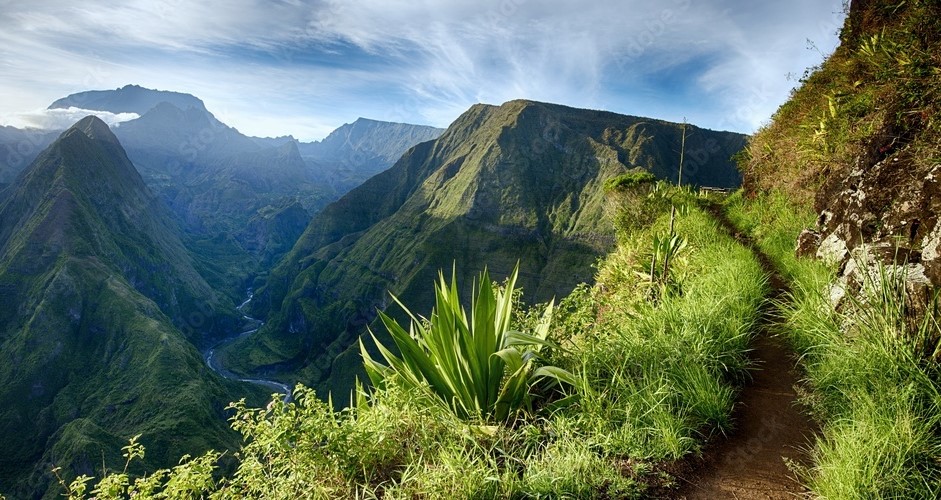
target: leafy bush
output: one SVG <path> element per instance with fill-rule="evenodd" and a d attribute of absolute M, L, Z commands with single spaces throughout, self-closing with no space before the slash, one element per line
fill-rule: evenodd
<path fill-rule="evenodd" d="M 360 341 L 361 350 L 367 374 L 376 387 L 385 387 L 390 381 L 408 388 L 430 391 L 463 419 L 481 419 L 491 422 L 503 422 L 514 416 L 519 409 L 532 409 L 531 387 L 544 380 L 574 384 L 575 380 L 571 374 L 555 366 L 539 366 L 539 351 L 550 343 L 546 339 L 552 316 L 553 304 L 549 304 L 534 332 L 530 334 L 510 329 L 513 312 L 513 297 L 518 271 L 517 265 L 503 290 L 491 284 L 488 272 L 484 270 L 474 288 L 475 299 L 471 304 L 471 315 L 467 314 L 459 300 L 457 283 L 453 276 L 449 286 L 441 272 L 435 288 L 436 304 L 428 321 L 417 318 L 406 306 L 393 297 L 412 319 L 409 331 L 405 331 L 395 320 L 380 311 L 380 318 L 402 355 L 398 357 L 372 336 L 388 366 L 375 361 Z"/>
<path fill-rule="evenodd" d="M 605 192 L 617 191 L 621 191 L 646 185 L 649 186 L 656 183 L 656 177 L 652 174 L 646 171 L 632 171 L 606 180 L 604 184 Z"/>
<path fill-rule="evenodd" d="M 648 262 L 644 262 L 644 268 L 638 271 L 644 274 L 649 273 L 648 277 L 651 288 L 651 299 L 658 300 L 669 294 L 680 291 L 681 280 L 677 277 L 676 269 L 681 267 L 682 261 L 685 257 L 688 241 L 678 234 L 668 235 L 653 234 L 652 239 L 652 247 Z"/>
<path fill-rule="evenodd" d="M 605 181 L 606 203 L 605 209 L 607 216 L 613 222 L 616 232 L 622 240 L 637 232 L 645 229 L 655 222 L 670 205 L 671 197 L 676 190 L 672 189 L 669 184 L 656 181 L 652 174 L 644 171 L 625 174 Z"/>

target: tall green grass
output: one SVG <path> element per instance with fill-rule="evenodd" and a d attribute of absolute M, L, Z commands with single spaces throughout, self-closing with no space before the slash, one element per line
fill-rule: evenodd
<path fill-rule="evenodd" d="M 907 294 L 901 273 L 885 267 L 865 268 L 863 274 L 867 277 L 857 293 L 851 295 L 837 308 L 830 301 L 830 287 L 834 285 L 833 272 L 816 261 L 794 257 L 793 242 L 809 217 L 788 204 L 781 195 L 765 195 L 755 200 L 732 199 L 728 208 L 734 220 L 754 222 L 744 226 L 792 281 L 791 297 L 781 305 L 787 321 L 787 337 L 799 352 L 808 387 L 803 398 L 823 428 L 813 450 L 813 464 L 802 473 L 813 492 L 823 498 L 941 498 L 941 371 L 936 358 L 939 334 L 936 307 L 930 307 L 919 317 L 911 297 Z"/>
<path fill-rule="evenodd" d="M 569 331 L 578 337 L 559 339 L 565 345 L 571 345 L 571 369 L 579 369 L 586 388 L 574 418 L 607 453 L 654 460 L 675 459 L 699 448 L 705 435 L 730 429 L 729 417 L 738 385 L 746 375 L 747 359 L 745 355 L 760 302 L 766 290 L 763 273 L 751 253 L 723 233 L 709 216 L 694 207 L 680 220 L 676 231 L 688 239 L 691 250 L 688 259 L 674 269 L 680 283 L 676 292 L 664 295 L 659 302 L 649 301 L 637 279 L 646 262 L 644 254 L 646 241 L 665 227 L 666 220 L 627 241 L 600 266 L 597 286 L 591 290 L 592 301 L 579 300 L 581 305 L 570 311 L 563 303 L 564 323 L 575 321 L 583 328 Z"/>
<path fill-rule="evenodd" d="M 443 405 L 440 394 L 428 389 L 436 375 L 414 377 L 413 383 L 387 383 L 408 373 L 372 362 L 378 384 L 370 394 L 363 393 L 352 407 L 336 413 L 311 390 L 299 386 L 290 405 L 277 399 L 265 408 L 250 408 L 243 402 L 235 404 L 232 426 L 244 436 L 235 473 L 225 478 L 214 477 L 213 454 L 184 461 L 176 469 L 134 479 L 120 472 L 106 475 L 110 491 L 92 491 L 99 498 L 139 497 L 242 498 L 641 498 L 649 484 L 670 485 L 655 465 L 694 453 L 708 436 L 726 431 L 738 386 L 746 376 L 748 341 L 767 285 L 755 256 L 728 237 L 685 191 L 675 191 L 674 201 L 683 205 L 675 229 L 688 244 L 670 266 L 670 286 L 651 296 L 649 270 L 651 242 L 668 233 L 669 215 L 665 212 L 652 224 L 621 235 L 618 249 L 598 263 L 597 284 L 582 286 L 561 301 L 549 328 L 545 304 L 511 312 L 518 296 L 510 286 L 502 291 L 491 290 L 488 276 L 481 279 L 474 305 L 465 313 L 458 304 L 453 286 L 440 279 L 438 308 L 427 323 L 416 315 L 412 333 L 398 327 L 398 340 L 427 352 L 474 339 L 471 330 L 482 329 L 489 343 L 498 331 L 536 332 L 525 346 L 494 342 L 484 360 L 492 363 L 507 346 L 518 350 L 522 358 L 536 361 L 528 352 L 539 346 L 540 365 L 532 365 L 523 381 L 547 363 L 564 369 L 574 377 L 567 404 L 523 403 L 510 419 L 471 398 L 459 407 L 452 403 L 462 389 L 455 387 Z M 520 366 L 509 364 L 490 374 L 510 381 Z M 471 383 L 473 376 L 454 369 L 449 384 Z M 406 360 L 390 353 L 385 362 L 404 368 Z M 463 364 L 456 357 L 438 366 Z M 487 391 L 501 392 L 500 385 L 488 385 Z M 528 383 L 524 398 L 534 396 Z M 451 326 L 433 331 L 443 321 Z"/>

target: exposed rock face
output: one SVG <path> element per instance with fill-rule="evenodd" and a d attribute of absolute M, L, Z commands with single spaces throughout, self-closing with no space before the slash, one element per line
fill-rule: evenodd
<path fill-rule="evenodd" d="M 863 268 L 871 272 L 874 262 L 889 265 L 890 272 L 905 271 L 910 287 L 920 288 L 926 285 L 941 286 L 941 227 L 938 223 L 938 215 L 941 210 L 941 164 L 918 167 L 904 148 L 868 166 L 862 157 L 851 170 L 831 177 L 818 196 L 815 207 L 819 214 L 816 231 L 805 231 L 798 239 L 798 254 L 814 254 L 823 261 L 838 266 L 844 283 L 861 283 L 867 281 Z M 814 250 L 814 239 L 819 242 Z"/>
<path fill-rule="evenodd" d="M 829 124 L 850 132 L 830 134 L 831 148 L 810 170 L 806 177 L 825 180 L 816 191 L 814 208 L 819 215 L 815 231 L 802 233 L 798 243 L 798 254 L 813 255 L 837 267 L 844 283 L 866 284 L 874 270 L 884 273 L 903 273 L 909 288 L 941 287 L 941 227 L 937 218 L 941 208 L 941 164 L 938 159 L 939 130 L 936 125 L 941 109 L 936 90 L 940 84 L 936 55 L 941 44 L 941 34 L 925 19 L 937 19 L 941 9 L 937 2 L 906 2 L 899 4 L 876 0 L 853 0 L 841 36 L 841 45 L 812 84 L 813 93 L 800 96 L 801 101 L 788 105 L 790 110 L 805 109 L 824 93 L 829 94 L 830 118 L 843 125 Z M 805 118 L 815 120 L 819 113 L 808 113 Z M 820 235 L 815 246 L 812 234 Z M 876 263 L 887 266 L 880 271 Z"/>
<path fill-rule="evenodd" d="M 813 230 L 805 229 L 799 234 L 795 251 L 798 257 L 806 257 L 815 255 L 821 242 L 819 233 Z"/>

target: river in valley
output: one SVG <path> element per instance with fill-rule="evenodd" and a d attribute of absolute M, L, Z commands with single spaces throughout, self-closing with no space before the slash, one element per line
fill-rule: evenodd
<path fill-rule="evenodd" d="M 204 359 L 207 366 L 217 374 L 229 380 L 254 384 L 269 388 L 284 396 L 284 402 L 290 402 L 292 391 L 288 385 L 272 380 L 242 377 L 226 369 L 216 354 L 229 345 L 242 338 L 255 334 L 264 323 L 260 320 L 249 316 L 244 313 L 244 308 L 252 301 L 253 293 L 250 288 L 247 293 L 247 298 L 237 309 L 244 319 L 251 327 L 247 330 L 235 333 L 212 346 L 204 354 Z"/>

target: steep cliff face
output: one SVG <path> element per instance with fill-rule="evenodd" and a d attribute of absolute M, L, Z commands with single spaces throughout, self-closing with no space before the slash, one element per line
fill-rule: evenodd
<path fill-rule="evenodd" d="M 417 144 L 435 139 L 442 134 L 445 130 L 432 127 L 398 123 L 391 123 L 360 118 L 350 124 L 344 124 L 321 141 L 299 144 L 301 154 L 310 165 L 318 179 L 341 195 L 358 186 L 371 177 L 391 167 L 408 149 Z"/>
<path fill-rule="evenodd" d="M 854 0 L 841 35 L 841 45 L 778 112 L 772 125 L 756 134 L 749 147 L 750 158 L 744 163 L 745 184 L 751 192 L 781 188 L 819 214 L 817 226 L 801 235 L 797 250 L 837 264 L 846 278 L 854 277 L 860 264 L 873 260 L 900 264 L 913 284 L 941 286 L 941 225 L 937 222 L 941 207 L 941 65 L 941 5 L 933 1 L 890 2 L 871 0 Z"/>

